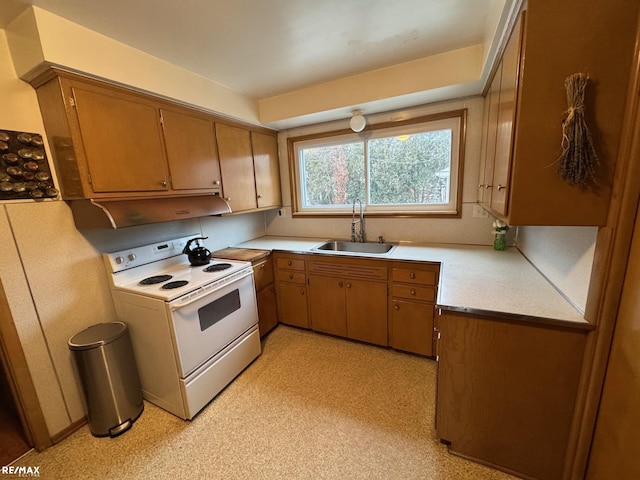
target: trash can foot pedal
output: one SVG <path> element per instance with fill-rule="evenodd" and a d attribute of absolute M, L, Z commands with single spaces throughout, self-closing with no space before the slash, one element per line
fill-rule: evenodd
<path fill-rule="evenodd" d="M 133 423 L 130 418 L 128 420 L 117 426 L 110 429 L 109 432 L 110 437 L 115 437 L 123 433 L 129 429 L 130 429 Z"/>

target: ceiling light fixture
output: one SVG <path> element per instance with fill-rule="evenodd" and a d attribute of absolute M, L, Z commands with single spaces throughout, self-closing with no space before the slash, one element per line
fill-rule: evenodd
<path fill-rule="evenodd" d="M 352 117 L 350 121 L 350 125 L 351 129 L 355 132 L 361 132 L 365 128 L 366 124 L 366 119 L 362 114 L 361 110 L 357 109 L 352 111 Z"/>

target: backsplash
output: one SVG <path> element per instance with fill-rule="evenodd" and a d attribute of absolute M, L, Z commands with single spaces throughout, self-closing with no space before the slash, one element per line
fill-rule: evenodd
<path fill-rule="evenodd" d="M 598 227 L 519 227 L 517 244 L 519 248 L 532 264 L 556 286 L 577 308 L 584 312 L 586 304 Z"/>

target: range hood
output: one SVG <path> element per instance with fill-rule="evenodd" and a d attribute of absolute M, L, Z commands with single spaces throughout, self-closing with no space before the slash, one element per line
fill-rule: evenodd
<path fill-rule="evenodd" d="M 231 209 L 229 205 L 223 198 L 216 194 L 199 195 L 113 198 L 78 200 L 73 200 L 68 202 L 73 213 L 75 223 L 77 228 L 120 228 L 208 216 L 212 216 L 231 213 Z"/>

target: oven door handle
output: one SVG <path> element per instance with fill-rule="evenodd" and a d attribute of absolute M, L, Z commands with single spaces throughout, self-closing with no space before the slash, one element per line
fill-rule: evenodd
<path fill-rule="evenodd" d="M 225 279 L 226 281 L 220 284 L 214 284 L 211 286 L 207 286 L 201 287 L 198 291 L 191 295 L 188 295 L 189 298 L 185 301 L 174 305 L 170 304 L 171 311 L 175 311 L 179 309 L 187 306 L 199 300 L 205 296 L 234 283 L 244 278 L 253 274 L 252 268 L 248 268 L 247 270 L 241 271 L 234 274 L 229 278 Z"/>

